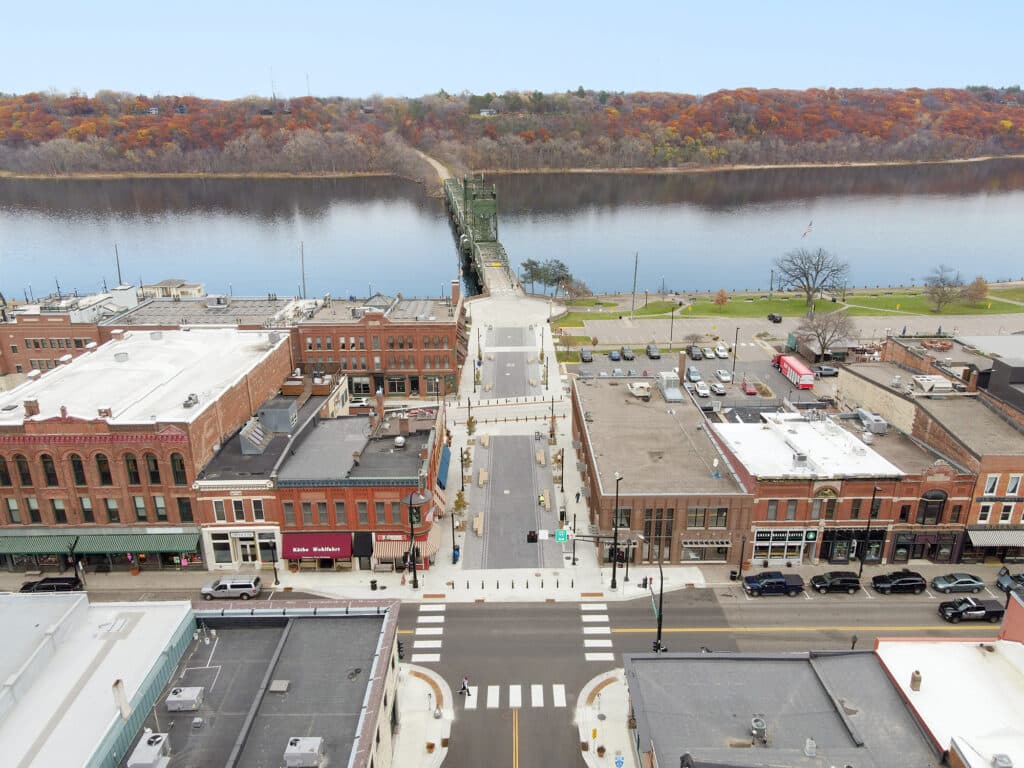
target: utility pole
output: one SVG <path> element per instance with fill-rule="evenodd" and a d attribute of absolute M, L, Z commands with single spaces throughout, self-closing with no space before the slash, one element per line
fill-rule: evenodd
<path fill-rule="evenodd" d="M 636 288 L 638 265 L 638 251 L 635 254 L 634 270 L 633 283 L 632 296 L 631 319 L 635 316 L 636 292 Z"/>
<path fill-rule="evenodd" d="M 117 244 L 114 244 L 116 267 L 117 269 L 118 283 L 119 287 L 122 283 L 122 277 L 119 259 L 119 256 Z"/>
<path fill-rule="evenodd" d="M 619 504 L 619 485 L 623 477 L 620 472 L 615 472 L 615 505 L 612 516 L 613 539 L 612 558 L 612 578 L 610 586 L 611 591 L 617 589 L 616 573 L 618 549 L 617 528 L 617 520 Z"/>
<path fill-rule="evenodd" d="M 733 351 L 732 371 L 733 375 L 735 374 L 736 362 L 738 355 L 738 341 L 739 327 L 736 327 L 735 333 Z"/>

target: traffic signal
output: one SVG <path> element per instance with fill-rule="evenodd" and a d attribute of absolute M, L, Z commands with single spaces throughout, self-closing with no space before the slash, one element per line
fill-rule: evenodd
<path fill-rule="evenodd" d="M 404 660 L 404 648 L 403 644 L 400 639 L 397 643 L 398 656 L 400 660 Z"/>
<path fill-rule="evenodd" d="M 641 588 L 643 589 L 647 589 L 648 585 L 648 577 L 642 577 L 641 582 Z"/>
<path fill-rule="evenodd" d="M 532 530 L 527 532 L 527 543 L 538 543 L 538 534 L 536 530 Z"/>

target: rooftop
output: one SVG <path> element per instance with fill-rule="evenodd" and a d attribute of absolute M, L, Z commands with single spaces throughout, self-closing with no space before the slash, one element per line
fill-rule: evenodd
<path fill-rule="evenodd" d="M 819 479 L 848 477 L 899 478 L 904 474 L 898 467 L 848 431 L 828 418 L 809 420 L 801 414 L 765 413 L 763 424 L 722 423 L 710 425 L 751 474 L 761 479 L 794 478 Z"/>
<path fill-rule="evenodd" d="M 954 392 L 938 396 L 916 396 L 913 401 L 944 426 L 954 435 L 974 454 L 979 457 L 986 455 L 1013 455 L 1024 454 L 1024 435 L 987 407 L 974 395 L 966 395 Z M 910 374 L 904 369 L 891 363 L 854 363 L 847 367 L 884 388 L 889 388 L 894 376 L 900 376 L 905 384 L 911 380 Z"/>
<path fill-rule="evenodd" d="M 949 748 L 952 740 L 957 739 L 971 758 L 970 766 L 993 766 L 992 755 L 1000 753 L 1010 755 L 1014 765 L 1024 764 L 1024 731 L 1021 727 L 1020 714 L 1024 707 L 1024 644 L 1009 640 L 987 641 L 878 639 L 877 653 L 895 684 L 917 712 L 928 730 L 943 749 Z M 920 691 L 910 690 L 910 677 L 915 670 L 921 673 Z"/>
<path fill-rule="evenodd" d="M 712 494 L 737 494 L 745 492 L 723 464 L 722 456 L 706 434 L 702 414 L 690 402 L 667 404 L 656 390 L 648 403 L 629 395 L 625 386 L 614 380 L 576 380 L 574 387 L 586 417 L 583 427 L 589 435 L 596 464 L 606 490 L 614 485 L 613 474 L 618 471 L 624 475 L 619 490 L 628 494 L 666 494 L 689 493 Z"/>
<path fill-rule="evenodd" d="M 285 326 L 297 321 L 313 310 L 317 301 L 294 299 L 290 297 L 278 298 L 274 294 L 263 297 L 242 297 L 209 295 L 201 298 L 183 298 L 179 300 L 168 298 L 151 298 L 145 300 L 135 307 L 103 321 L 101 325 L 114 326 L 169 326 L 206 325 Z"/>
<path fill-rule="evenodd" d="M 289 738 L 297 736 L 323 737 L 330 765 L 347 765 L 369 688 L 383 677 L 387 656 L 378 657 L 377 650 L 387 620 L 385 615 L 302 618 L 268 617 L 229 619 L 199 618 L 200 636 L 188 646 L 174 679 L 178 687 L 205 687 L 202 714 L 208 725 L 199 729 L 191 727 L 196 711 L 166 712 L 161 698 L 145 726 L 169 734 L 172 754 L 167 768 L 222 768 L 238 744 L 238 764 L 253 768 L 280 768 Z M 265 681 L 287 681 L 287 692 L 276 693 L 261 689 Z M 207 633 L 216 631 L 216 641 L 206 644 Z"/>
<path fill-rule="evenodd" d="M 367 308 L 373 308 L 393 322 L 402 322 L 407 321 L 418 322 L 429 321 L 434 322 L 455 319 L 449 298 L 420 298 L 412 299 L 384 297 L 378 294 L 370 299 L 362 300 L 351 297 L 346 300 L 332 298 L 328 301 L 318 303 L 315 314 L 301 319 L 304 324 L 320 323 L 324 324 L 352 322 L 360 318 Z"/>
<path fill-rule="evenodd" d="M 898 764 L 920 768 L 941 765 L 940 756 L 932 749 L 873 652 L 824 652 L 773 654 L 623 654 L 626 678 L 641 745 L 653 743 L 658 765 L 675 766 L 686 753 L 696 763 L 735 766 L 785 765 L 791 768 L 816 768 L 833 765 L 854 765 L 860 768 L 891 768 L 898 754 Z M 767 722 L 767 744 L 752 744 L 751 727 L 755 714 Z M 806 740 L 813 739 L 816 756 L 805 755 Z"/>
<path fill-rule="evenodd" d="M 102 417 L 111 425 L 150 424 L 161 422 L 191 422 L 278 347 L 288 343 L 287 335 L 221 328 L 178 331 L 126 332 L 120 340 L 114 340 L 11 390 L 0 393 L 0 425 L 22 425 L 26 420 L 25 401 L 38 401 L 39 415 L 28 418 L 40 420 L 60 417 L 64 407 L 68 417 L 92 421 Z M 198 404 L 188 406 L 184 404 L 192 393 L 198 396 Z M 110 416 L 99 417 L 99 409 L 110 409 Z"/>
<path fill-rule="evenodd" d="M 0 594 L 0 622 L 5 628 L 4 672 L 21 673 L 20 679 L 11 680 L 5 673 L 0 691 L 0 741 L 4 746 L 4 763 L 25 768 L 85 765 L 120 716 L 111 689 L 112 680 L 123 679 L 129 701 L 139 692 L 147 676 L 164 662 L 162 654 L 192 616 L 189 602 L 105 603 L 90 605 L 85 594 L 41 595 Z"/>
<path fill-rule="evenodd" d="M 977 366 L 984 370 L 992 365 L 987 361 L 987 357 L 998 357 L 1016 365 L 1024 364 L 1024 335 L 1013 334 L 1005 335 L 991 336 L 963 336 L 956 339 L 967 349 L 985 356 L 986 364 Z"/>

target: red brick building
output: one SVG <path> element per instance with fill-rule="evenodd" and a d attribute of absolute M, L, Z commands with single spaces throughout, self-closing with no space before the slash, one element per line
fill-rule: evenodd
<path fill-rule="evenodd" d="M 293 366 L 286 334 L 205 329 L 190 331 L 127 332 L 71 362 L 0 395 L 0 564 L 12 570 L 62 567 L 72 552 L 89 565 L 107 568 L 129 567 L 140 562 L 175 568 L 182 558 L 202 559 L 197 546 L 202 518 L 191 486 L 202 467 L 215 455 L 223 440 L 237 430 L 265 399 L 275 394 Z"/>

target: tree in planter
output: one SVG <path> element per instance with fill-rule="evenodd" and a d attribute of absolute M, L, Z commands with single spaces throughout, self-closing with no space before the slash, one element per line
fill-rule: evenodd
<path fill-rule="evenodd" d="M 476 418 L 471 416 L 467 419 L 466 426 L 468 435 L 473 435 L 475 431 L 476 425 Z"/>
<path fill-rule="evenodd" d="M 460 515 L 465 511 L 468 506 L 468 504 L 466 500 L 464 491 L 460 490 L 456 494 L 453 504 L 453 512 Z"/>
<path fill-rule="evenodd" d="M 941 313 L 946 306 L 964 297 L 964 284 L 959 271 L 944 265 L 938 265 L 925 279 L 925 288 L 924 292 L 929 301 L 934 307 L 935 311 Z"/>

